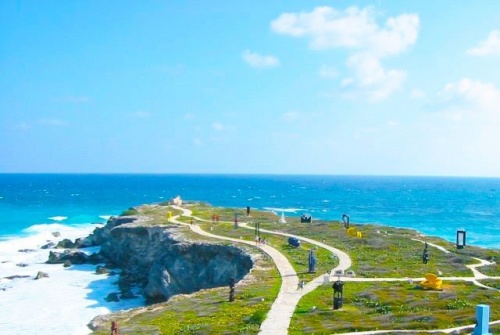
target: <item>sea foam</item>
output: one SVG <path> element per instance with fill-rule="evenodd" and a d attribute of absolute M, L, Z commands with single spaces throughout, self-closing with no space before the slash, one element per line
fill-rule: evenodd
<path fill-rule="evenodd" d="M 48 219 L 56 221 L 63 221 L 69 218 L 65 216 L 55 216 L 53 217 L 49 217 Z"/>
<path fill-rule="evenodd" d="M 43 334 L 64 335 L 71 334 L 78 335 L 89 334 L 91 330 L 86 326 L 93 317 L 122 309 L 142 306 L 145 302 L 142 298 L 112 302 L 108 302 L 103 299 L 110 293 L 119 291 L 115 283 L 118 277 L 95 274 L 95 265 L 76 265 L 66 268 L 59 264 L 53 265 L 44 263 L 48 259 L 49 249 L 39 249 L 50 241 L 57 243 L 60 239 L 68 238 L 72 240 L 88 235 L 97 225 L 82 225 L 78 227 L 72 227 L 59 224 L 42 224 L 33 226 L 25 230 L 28 235 L 21 238 L 12 238 L 0 242 L 0 300 L 2 304 L 2 315 L 0 323 L 0 334 L 31 334 L 35 328 L 37 333 Z M 49 274 L 48 278 L 33 280 L 39 270 Z M 94 248 L 90 252 L 99 251 Z M 12 276 L 19 278 L 7 279 Z"/>
<path fill-rule="evenodd" d="M 267 211 L 276 212 L 294 213 L 305 211 L 304 209 L 296 208 L 286 208 L 268 207 L 264 207 L 263 209 Z"/>

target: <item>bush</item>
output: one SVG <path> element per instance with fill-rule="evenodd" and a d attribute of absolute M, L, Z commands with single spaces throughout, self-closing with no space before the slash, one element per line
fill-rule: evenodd
<path fill-rule="evenodd" d="M 460 299 L 454 299 L 456 300 L 447 303 L 446 305 L 446 309 L 449 310 L 459 310 L 463 309 L 468 308 L 472 305 L 466 300 Z"/>
<path fill-rule="evenodd" d="M 260 326 L 265 319 L 267 312 L 262 310 L 257 310 L 246 320 L 245 321 L 246 323 L 251 324 L 259 325 Z"/>
<path fill-rule="evenodd" d="M 138 214 L 138 211 L 134 208 L 129 208 L 129 209 L 123 212 L 122 212 L 120 216 L 129 216 Z"/>

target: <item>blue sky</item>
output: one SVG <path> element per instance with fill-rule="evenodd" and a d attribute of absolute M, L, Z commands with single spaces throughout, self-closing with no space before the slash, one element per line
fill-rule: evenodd
<path fill-rule="evenodd" d="M 500 176 L 500 4 L 497 0 L 474 2 L 438 1 L 166 1 L 5 1 L 0 3 L 0 172 L 163 173 L 234 173 Z"/>

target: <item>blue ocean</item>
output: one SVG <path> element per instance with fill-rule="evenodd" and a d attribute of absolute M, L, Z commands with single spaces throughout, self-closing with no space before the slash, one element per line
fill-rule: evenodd
<path fill-rule="evenodd" d="M 49 242 L 56 243 L 65 237 L 72 240 L 90 234 L 96 226 L 102 226 L 109 216 L 119 214 L 130 207 L 146 203 L 155 203 L 169 200 L 178 195 L 187 200 L 205 201 L 215 206 L 260 209 L 274 212 L 279 215 L 284 212 L 287 217 L 310 213 L 314 218 L 339 220 L 344 213 L 349 215 L 352 223 L 375 223 L 416 229 L 427 235 L 435 235 L 454 242 L 457 229 L 467 229 L 467 244 L 500 249 L 500 179 L 402 177 L 319 176 L 233 175 L 62 174 L 0 174 L 0 300 L 3 314 L 0 320 L 0 334 L 30 334 L 75 335 L 87 335 L 91 332 L 87 325 L 94 317 L 114 311 L 142 306 L 145 302 L 138 289 L 136 299 L 107 302 L 105 296 L 118 291 L 116 276 L 96 275 L 94 265 L 74 265 L 68 268 L 45 263 L 51 250 L 41 248 Z M 40 280 L 33 280 L 40 270 L 50 277 Z"/>
<path fill-rule="evenodd" d="M 30 234 L 30 226 L 57 222 L 67 225 L 78 225 L 104 221 L 107 216 L 119 214 L 127 208 L 141 204 L 165 201 L 179 195 L 184 199 L 205 201 L 215 206 L 243 208 L 247 206 L 257 209 L 274 211 L 279 214 L 283 211 L 288 216 L 298 216 L 306 212 L 312 214 L 313 218 L 330 219 L 340 219 L 343 213 L 348 214 L 352 223 L 374 223 L 415 229 L 425 234 L 438 236 L 454 242 L 457 229 L 466 229 L 468 244 L 500 249 L 500 179 L 489 178 L 335 176 L 262 175 L 173 175 L 151 174 L 0 174 L 0 240 Z"/>

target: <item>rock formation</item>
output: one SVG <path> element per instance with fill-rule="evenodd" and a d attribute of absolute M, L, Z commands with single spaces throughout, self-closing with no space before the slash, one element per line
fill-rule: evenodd
<path fill-rule="evenodd" d="M 180 231 L 181 227 L 174 225 L 166 226 L 150 226 L 144 225 L 144 219 L 137 219 L 121 225 L 112 224 L 113 228 L 107 232 L 101 231 L 101 235 L 105 236 L 101 244 L 101 255 L 111 263 L 123 269 L 120 281 L 121 288 L 126 292 L 130 285 L 141 285 L 144 289 L 143 294 L 149 302 L 164 301 L 176 294 L 187 294 L 203 289 L 228 285 L 229 278 L 233 277 L 238 281 L 246 275 L 253 266 L 252 258 L 239 248 L 225 245 L 206 243 L 193 243 L 186 239 Z M 123 220 L 122 217 L 114 220 Z"/>
<path fill-rule="evenodd" d="M 38 272 L 34 279 L 37 280 L 44 278 L 48 278 L 50 276 L 46 273 L 41 271 L 38 271 Z"/>
<path fill-rule="evenodd" d="M 60 245 L 69 248 L 77 248 L 100 245 L 102 250 L 97 254 L 88 255 L 78 250 L 66 250 L 62 252 L 51 251 L 47 263 L 53 263 L 62 264 L 105 263 L 107 267 L 116 267 L 122 269 L 118 282 L 121 292 L 121 298 L 133 297 L 131 286 L 140 286 L 143 290 L 143 294 L 148 302 L 158 302 L 167 300 L 175 294 L 188 294 L 202 289 L 227 286 L 231 277 L 238 281 L 249 272 L 253 265 L 252 258 L 241 249 L 237 247 L 213 243 L 196 243 L 189 240 L 182 233 L 182 227 L 177 225 L 160 226 L 151 225 L 147 217 L 135 216 L 110 217 L 105 227 L 96 228 L 92 234 L 83 239 L 78 239 L 75 243 L 66 241 Z"/>

